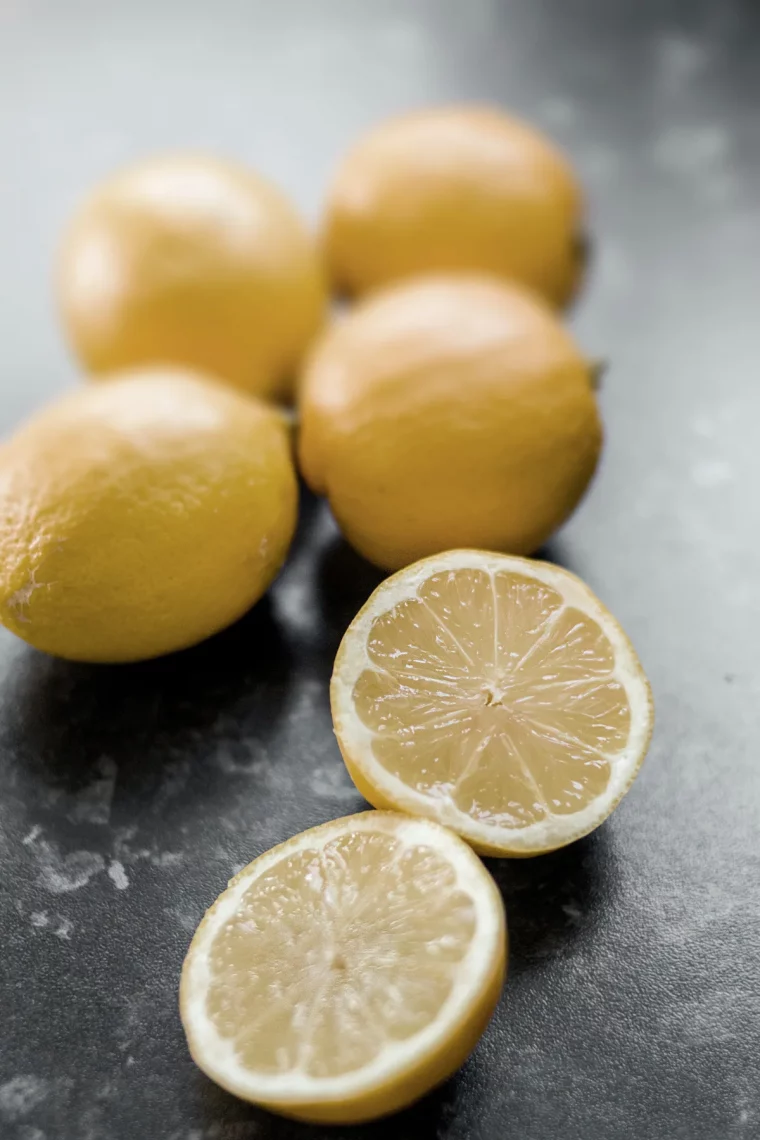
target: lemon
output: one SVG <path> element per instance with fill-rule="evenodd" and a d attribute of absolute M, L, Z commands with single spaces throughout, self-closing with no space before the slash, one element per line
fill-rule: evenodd
<path fill-rule="evenodd" d="M 95 375 L 144 364 L 174 363 L 214 374 L 235 386 L 266 397 L 284 392 L 307 346 L 325 318 L 326 290 L 314 248 L 299 218 L 280 191 L 246 167 L 200 155 L 188 154 L 156 158 L 130 167 L 96 188 L 71 221 L 63 242 L 58 270 L 58 295 L 64 323 L 73 348 L 88 371 Z"/>
<path fill-rule="evenodd" d="M 226 1090 L 285 1115 L 319 1122 L 348 1123 L 372 1119 L 408 1105 L 452 1073 L 467 1057 L 486 1026 L 499 995 L 505 972 L 506 935 L 503 903 L 491 877 L 470 849 L 449 831 L 433 823 L 389 813 L 366 812 L 306 831 L 255 860 L 236 876 L 203 919 L 191 943 L 182 972 L 179 1008 L 195 1063 Z"/>
<path fill-rule="evenodd" d="M 565 305 L 576 291 L 583 269 L 583 195 L 569 161 L 544 137 L 531 127 L 496 109 L 463 106 L 431 109 L 388 120 L 360 139 L 338 168 L 326 205 L 323 242 L 332 279 L 339 288 L 354 295 L 408 276 L 437 271 L 471 271 L 492 273 L 522 282 L 543 294 L 553 305 Z"/>
<path fill-rule="evenodd" d="M 34 416 L 0 451 L 0 621 L 30 645 L 65 658 L 96 662 L 116 662 L 149 658 L 196 643 L 237 619 L 261 596 L 285 557 L 295 527 L 297 487 L 284 423 L 274 408 L 188 373 L 157 371 L 118 377 L 106 384 L 83 387 Z"/>
<path fill-rule="evenodd" d="M 346 537 L 365 558 L 394 570 L 419 558 L 462 545 L 526 554 L 535 551 L 573 511 L 592 477 L 601 448 L 602 432 L 589 365 L 547 305 L 520 287 L 492 279 L 451 276 L 420 279 L 392 287 L 367 299 L 320 339 L 303 373 L 300 402 L 301 426 L 299 450 L 301 469 L 312 489 L 326 496 Z"/>
<path fill-rule="evenodd" d="M 433 819 L 454 829 L 482 853 L 524 857 L 556 849 L 591 831 L 609 815 L 636 776 L 648 746 L 654 719 L 650 689 L 632 647 L 618 623 L 579 579 L 554 565 L 475 551 L 455 551 L 419 562 L 383 582 L 351 624 L 337 654 L 331 686 L 333 720 L 340 749 L 358 789 L 374 805 Z"/>

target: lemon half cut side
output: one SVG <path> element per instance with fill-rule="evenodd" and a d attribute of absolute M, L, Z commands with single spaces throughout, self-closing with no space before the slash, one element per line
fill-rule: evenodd
<path fill-rule="evenodd" d="M 611 813 L 634 779 L 646 753 L 654 721 L 650 687 L 624 630 L 586 585 L 569 572 L 549 563 L 462 549 L 422 560 L 383 582 L 350 625 L 337 655 L 330 687 L 335 731 L 344 759 L 358 789 L 372 804 L 434 819 L 454 829 L 482 854 L 531 855 L 556 849 L 591 831 Z"/>
<path fill-rule="evenodd" d="M 191 1052 L 205 1073 L 233 1094 L 283 1114 L 310 1121 L 353 1123 L 385 1115 L 412 1102 L 457 1069 L 480 1038 L 501 992 L 505 971 L 506 933 L 503 901 L 491 876 L 471 849 L 450 831 L 430 821 L 392 813 L 367 812 L 312 828 L 266 853 L 240 872 L 202 920 L 190 946 L 183 970 L 179 1005 Z"/>

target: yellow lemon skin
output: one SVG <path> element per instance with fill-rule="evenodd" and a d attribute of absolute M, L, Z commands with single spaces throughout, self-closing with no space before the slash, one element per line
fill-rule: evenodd
<path fill-rule="evenodd" d="M 388 120 L 361 138 L 339 166 L 326 202 L 323 243 L 330 275 L 337 290 L 357 295 L 409 276 L 442 271 L 485 272 L 520 281 L 545 296 L 556 307 L 567 305 L 579 286 L 584 266 L 582 191 L 569 161 L 538 131 L 494 108 L 461 106 L 431 109 Z"/>
<path fill-rule="evenodd" d="M 214 374 L 231 385 L 265 397 L 285 396 L 304 351 L 326 318 L 326 288 L 315 247 L 295 211 L 278 189 L 245 167 L 201 155 L 186 154 L 155 158 L 128 168 L 97 187 L 72 219 L 64 236 L 57 269 L 59 308 L 71 345 L 87 371 L 94 376 L 141 365 L 172 363 Z"/>
<path fill-rule="evenodd" d="M 574 510 L 594 473 L 602 444 L 602 429 L 587 362 L 547 305 L 520 287 L 485 278 L 441 277 L 421 279 L 390 288 L 369 298 L 320 339 L 301 381 L 299 454 L 301 470 L 314 492 L 325 494 L 346 537 L 362 555 L 383 568 L 396 569 L 434 553 L 462 546 L 525 555 L 536 550 Z"/>
<path fill-rule="evenodd" d="M 0 621 L 32 646 L 60 657 L 89 662 L 126 662 L 154 657 L 195 644 L 238 619 L 263 594 L 284 560 L 295 527 L 297 486 L 282 416 L 269 406 L 190 373 L 157 370 L 115 378 L 106 384 L 83 387 L 37 414 L 0 450 Z"/>

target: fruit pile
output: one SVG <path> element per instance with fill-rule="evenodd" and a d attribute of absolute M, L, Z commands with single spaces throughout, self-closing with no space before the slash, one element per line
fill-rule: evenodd
<path fill-rule="evenodd" d="M 196 155 L 161 158 L 129 168 L 97 189 L 67 227 L 56 278 L 63 325 L 89 382 L 36 415 L 0 450 L 0 622 L 33 646 L 64 658 L 92 662 L 140 661 L 190 646 L 233 623 L 262 596 L 286 558 L 297 520 L 297 469 L 312 490 L 326 499 L 347 541 L 374 564 L 393 572 L 350 624 L 335 661 L 330 697 L 337 742 L 355 785 L 377 810 L 333 822 L 293 838 L 245 867 L 206 915 L 188 952 L 181 983 L 181 1012 L 192 1055 L 213 1079 L 239 1096 L 307 1120 L 348 1122 L 374 1118 L 408 1104 L 452 1072 L 477 1042 L 500 995 L 507 957 L 502 898 L 477 854 L 526 857 L 562 847 L 602 823 L 629 787 L 646 753 L 653 722 L 650 689 L 623 630 L 585 585 L 564 569 L 529 558 L 573 512 L 594 474 L 603 441 L 592 364 L 579 350 L 558 315 L 582 282 L 586 244 L 581 190 L 567 161 L 537 132 L 496 110 L 456 108 L 423 112 L 390 121 L 361 139 L 337 170 L 317 245 L 279 191 L 244 167 Z M 342 298 L 341 312 L 330 319 L 330 295 Z"/>

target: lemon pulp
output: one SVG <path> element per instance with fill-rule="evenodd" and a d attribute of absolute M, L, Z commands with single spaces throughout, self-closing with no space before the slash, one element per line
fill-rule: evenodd
<path fill-rule="evenodd" d="M 364 670 L 355 684 L 354 701 L 360 719 L 375 735 L 371 748 L 382 767 L 423 793 L 450 798 L 460 810 L 479 820 L 520 828 L 555 814 L 574 813 L 603 792 L 609 784 L 611 757 L 628 742 L 630 711 L 626 690 L 613 675 L 615 663 L 612 646 L 599 625 L 548 586 L 516 573 L 461 570 L 435 574 L 420 587 L 417 597 L 403 601 L 373 623 L 367 648 L 373 667 Z"/>
<path fill-rule="evenodd" d="M 454 871 L 446 861 L 422 845 L 404 850 L 392 835 L 368 831 L 337 837 L 320 850 L 305 850 L 286 858 L 248 888 L 233 919 L 219 932 L 210 955 L 214 980 L 207 998 L 208 1014 L 221 1036 L 232 1040 L 243 1067 L 267 1074 L 297 1069 L 314 1078 L 339 1076 L 365 1067 L 379 1056 L 389 1042 L 409 1039 L 431 1023 L 451 992 L 459 965 L 468 953 L 476 922 L 472 899 L 456 887 Z"/>

